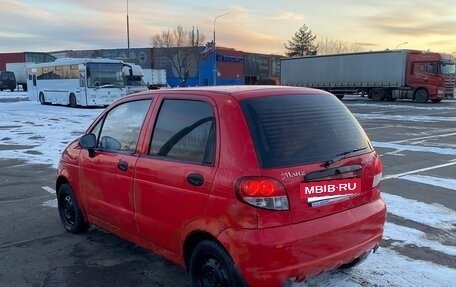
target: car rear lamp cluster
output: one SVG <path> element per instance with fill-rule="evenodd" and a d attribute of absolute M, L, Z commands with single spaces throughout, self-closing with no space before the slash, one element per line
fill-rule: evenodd
<path fill-rule="evenodd" d="M 379 156 L 377 155 L 376 159 L 375 160 L 374 166 L 375 170 L 375 174 L 373 178 L 372 188 L 374 188 L 380 184 L 382 177 L 382 164 Z"/>
<path fill-rule="evenodd" d="M 246 177 L 240 179 L 237 184 L 236 189 L 237 197 L 242 201 L 250 205 L 261 208 L 275 210 L 289 210 L 289 203 L 285 187 L 277 180 L 271 178 L 257 177 Z"/>

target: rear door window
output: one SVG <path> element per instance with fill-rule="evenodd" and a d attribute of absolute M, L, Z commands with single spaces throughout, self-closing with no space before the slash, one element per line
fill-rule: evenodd
<path fill-rule="evenodd" d="M 213 164 L 214 160 L 215 146 L 215 129 L 214 114 L 211 106 L 208 102 L 193 100 L 169 99 L 163 101 L 157 120 L 152 139 L 149 154 L 154 156 L 158 156 L 202 164 Z"/>
<path fill-rule="evenodd" d="M 241 105 L 245 115 L 260 163 L 262 168 L 283 167 L 328 161 L 344 153 L 354 150 L 360 150 L 352 155 L 373 151 L 373 150 L 362 128 L 349 111 L 336 97 L 329 95 L 281 95 L 266 97 L 254 98 L 241 101 Z"/>

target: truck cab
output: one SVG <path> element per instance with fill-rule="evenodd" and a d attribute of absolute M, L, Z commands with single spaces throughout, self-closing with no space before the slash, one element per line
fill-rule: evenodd
<path fill-rule="evenodd" d="M 428 99 L 434 102 L 439 102 L 445 98 L 453 98 L 456 81 L 456 63 L 454 58 L 448 54 L 428 52 L 419 52 L 415 53 L 411 52 L 409 56 L 408 65 L 408 69 L 406 77 L 406 81 L 410 87 L 414 88 L 414 99 L 419 102 L 420 100 L 418 96 L 422 95 L 424 100 L 427 92 Z"/>
<path fill-rule="evenodd" d="M 144 75 L 142 68 L 138 65 L 134 64 L 126 63 L 123 70 L 124 70 L 125 83 L 127 92 L 126 95 L 149 90 L 149 89 L 147 85 L 144 81 L 143 79 Z"/>

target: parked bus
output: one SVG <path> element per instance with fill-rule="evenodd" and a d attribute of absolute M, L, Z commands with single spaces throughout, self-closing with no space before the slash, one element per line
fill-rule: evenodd
<path fill-rule="evenodd" d="M 61 58 L 53 62 L 47 63 L 34 64 L 27 67 L 27 85 L 29 88 L 29 98 L 38 100 L 42 104 L 54 104 L 67 105 L 72 107 L 83 106 L 106 106 L 122 96 L 126 95 L 126 89 L 123 68 L 125 65 L 122 60 L 103 59 L 73 58 Z"/>

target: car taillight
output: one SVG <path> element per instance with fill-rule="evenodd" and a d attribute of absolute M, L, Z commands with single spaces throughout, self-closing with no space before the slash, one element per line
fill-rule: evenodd
<path fill-rule="evenodd" d="M 375 173 L 375 174 L 373 178 L 372 188 L 374 188 L 380 184 L 382 177 L 382 164 L 379 156 L 377 154 L 374 165 Z"/>
<path fill-rule="evenodd" d="M 260 177 L 245 177 L 240 179 L 239 179 L 236 185 L 236 192 L 238 199 L 253 206 L 266 209 L 279 210 L 289 210 L 289 203 L 285 187 L 278 180 L 270 178 Z"/>

